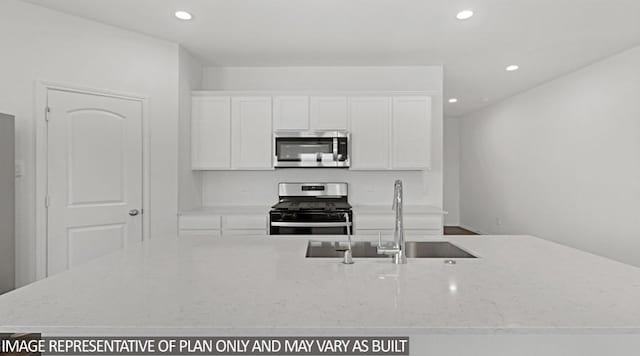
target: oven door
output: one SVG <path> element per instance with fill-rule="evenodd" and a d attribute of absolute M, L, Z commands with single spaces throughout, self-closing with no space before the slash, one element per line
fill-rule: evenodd
<path fill-rule="evenodd" d="M 346 222 L 338 217 L 333 217 L 329 215 L 322 213 L 315 214 L 311 213 L 292 213 L 270 212 L 270 235 L 347 235 L 347 227 Z M 349 211 L 350 221 L 352 221 L 352 213 Z M 352 233 L 353 230 L 352 223 L 349 224 Z"/>

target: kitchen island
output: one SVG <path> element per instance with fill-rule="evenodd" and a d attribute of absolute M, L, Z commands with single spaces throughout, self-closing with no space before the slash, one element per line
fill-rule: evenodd
<path fill-rule="evenodd" d="M 410 259 L 407 265 L 393 265 L 388 258 L 355 259 L 354 265 L 344 265 L 336 258 L 305 258 L 308 239 L 344 240 L 345 236 L 297 236 L 293 237 L 229 238 L 195 237 L 181 238 L 157 238 L 0 296 L 0 332 L 42 332 L 48 335 L 206 335 L 214 336 L 251 335 L 285 336 L 290 335 L 370 335 L 411 337 L 411 355 L 428 355 L 446 351 L 448 355 L 467 354 L 480 355 L 501 352 L 523 355 L 588 355 L 640 349 L 640 269 L 530 236 L 432 237 L 427 240 L 448 240 L 479 258 L 456 259 L 457 264 L 446 264 L 443 259 Z"/>

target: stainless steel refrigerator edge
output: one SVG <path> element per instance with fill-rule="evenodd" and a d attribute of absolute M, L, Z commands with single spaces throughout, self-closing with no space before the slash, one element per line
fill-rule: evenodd
<path fill-rule="evenodd" d="M 0 295 L 15 288 L 15 233 L 14 229 L 15 169 L 14 136 L 14 117 L 0 113 Z"/>

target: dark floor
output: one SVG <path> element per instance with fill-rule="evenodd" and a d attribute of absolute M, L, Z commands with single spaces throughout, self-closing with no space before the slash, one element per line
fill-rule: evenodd
<path fill-rule="evenodd" d="M 478 234 L 463 228 L 455 226 L 445 226 L 444 229 L 444 234 L 447 235 L 478 235 Z"/>

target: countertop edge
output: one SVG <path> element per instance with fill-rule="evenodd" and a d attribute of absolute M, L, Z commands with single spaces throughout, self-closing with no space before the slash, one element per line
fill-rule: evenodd
<path fill-rule="evenodd" d="M 340 327 L 295 327 L 269 326 L 243 327 L 226 326 L 216 327 L 193 327 L 157 326 L 149 327 L 127 326 L 115 327 L 93 326 L 37 326 L 37 332 L 52 335 L 124 335 L 134 332 L 136 336 L 151 335 L 164 335 L 169 336 L 192 335 L 276 335 L 280 336 L 285 335 L 311 334 L 323 335 L 333 331 L 350 332 L 354 335 L 372 333 L 379 334 L 383 331 L 385 335 L 399 335 L 403 334 L 412 335 L 640 335 L 640 326 L 636 327 L 513 327 L 391 327 L 379 327 L 346 326 Z M 34 327 L 24 326 L 12 326 L 10 330 L 0 325 L 0 332 L 34 332 Z"/>

